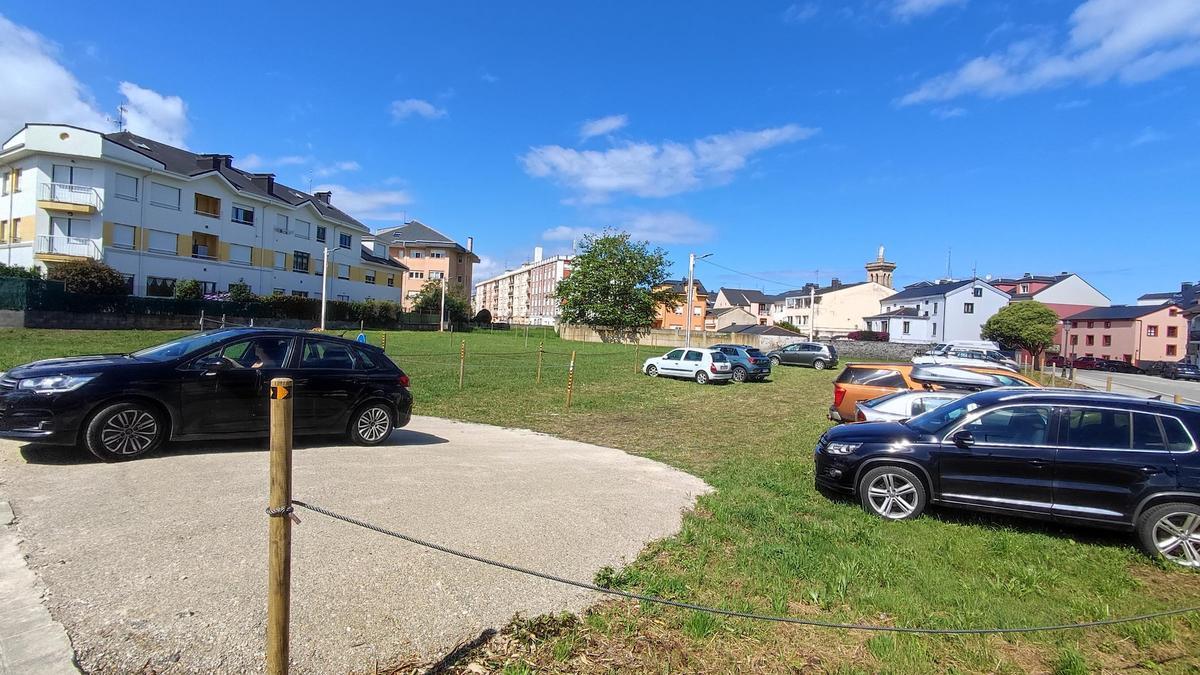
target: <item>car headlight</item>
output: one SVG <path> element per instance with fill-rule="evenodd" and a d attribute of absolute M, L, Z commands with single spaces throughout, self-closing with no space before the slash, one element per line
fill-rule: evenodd
<path fill-rule="evenodd" d="M 861 443 L 832 442 L 826 446 L 825 451 L 830 454 L 841 455 L 849 454 L 861 447 Z"/>
<path fill-rule="evenodd" d="M 73 391 L 94 379 L 96 375 L 55 375 L 46 377 L 32 378 L 20 380 L 18 388 L 22 390 L 31 390 L 37 393 L 60 393 Z"/>

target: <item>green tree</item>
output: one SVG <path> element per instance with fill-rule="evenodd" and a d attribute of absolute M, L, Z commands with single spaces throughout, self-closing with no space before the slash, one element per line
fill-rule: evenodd
<path fill-rule="evenodd" d="M 1029 300 L 1009 304 L 990 318 L 983 327 L 981 334 L 983 339 L 995 341 L 1007 347 L 1023 349 L 1029 353 L 1036 365 L 1040 365 L 1040 354 L 1053 344 L 1059 322 L 1058 314 L 1040 302 Z"/>
<path fill-rule="evenodd" d="M 650 249 L 648 242 L 633 242 L 627 232 L 606 231 L 598 235 L 586 235 L 581 244 L 581 252 L 573 259 L 571 274 L 557 285 L 556 297 L 562 302 L 561 318 L 564 322 L 586 325 L 602 333 L 613 332 L 622 339 L 629 334 L 646 330 L 651 325 L 660 304 L 672 309 L 680 303 L 671 288 L 658 288 L 666 279 L 669 262 L 662 248 Z"/>
<path fill-rule="evenodd" d="M 252 291 L 249 285 L 242 278 L 237 282 L 230 283 L 228 289 L 228 300 L 235 302 L 244 303 L 256 301 L 257 297 Z"/>
<path fill-rule="evenodd" d="M 438 314 L 441 309 L 443 280 L 431 279 L 426 281 L 413 303 L 415 311 L 426 314 Z M 463 291 L 461 285 L 447 285 L 445 299 L 446 318 L 451 321 L 458 322 L 466 322 L 470 316 L 470 302 Z"/>
<path fill-rule="evenodd" d="M 181 300 L 199 300 L 203 299 L 203 291 L 199 281 L 192 279 L 184 279 L 177 282 L 174 289 L 174 298 Z"/>
<path fill-rule="evenodd" d="M 0 263 L 0 277 L 11 278 L 36 279 L 41 279 L 42 275 L 40 269 L 35 266 L 25 267 Z"/>
<path fill-rule="evenodd" d="M 122 296 L 128 295 L 129 291 L 125 277 L 113 267 L 96 260 L 87 259 L 54 264 L 48 271 L 49 279 L 63 282 L 68 292 L 87 295 Z"/>

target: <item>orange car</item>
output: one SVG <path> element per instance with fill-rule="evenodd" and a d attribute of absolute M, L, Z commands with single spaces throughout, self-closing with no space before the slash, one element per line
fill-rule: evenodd
<path fill-rule="evenodd" d="M 912 379 L 913 364 L 878 363 L 848 363 L 834 383 L 834 400 L 827 417 L 836 422 L 854 422 L 856 403 L 903 389 L 922 389 L 925 385 Z M 964 370 L 993 376 L 1006 386 L 1021 386 L 1040 387 L 1040 384 L 1021 374 L 1004 369 L 967 366 L 956 366 Z"/>

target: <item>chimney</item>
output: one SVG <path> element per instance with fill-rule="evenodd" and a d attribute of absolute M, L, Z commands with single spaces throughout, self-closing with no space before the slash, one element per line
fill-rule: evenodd
<path fill-rule="evenodd" d="M 831 279 L 830 287 L 834 288 L 839 288 L 843 285 L 838 278 L 835 277 Z"/>
<path fill-rule="evenodd" d="M 324 204 L 329 205 L 331 204 L 332 192 L 330 191 L 322 191 L 320 192 L 315 192 L 313 195 L 316 200 Z"/>
<path fill-rule="evenodd" d="M 1182 282 L 1180 288 L 1181 286 L 1181 292 L 1186 293 L 1194 286 L 1194 282 Z"/>
<path fill-rule="evenodd" d="M 541 262 L 543 258 L 543 247 L 539 246 L 534 248 L 533 262 Z"/>
<path fill-rule="evenodd" d="M 202 154 L 198 156 L 202 160 L 208 160 L 212 169 L 217 170 L 230 167 L 233 159 L 232 155 L 214 154 Z"/>
<path fill-rule="evenodd" d="M 473 237 L 469 236 L 467 238 L 467 247 L 466 245 L 467 252 L 473 252 Z"/>
<path fill-rule="evenodd" d="M 1025 272 L 1022 278 L 1030 278 L 1032 277 L 1031 273 L 1027 272 Z"/>
<path fill-rule="evenodd" d="M 268 193 L 273 195 L 274 191 L 275 174 L 269 173 L 251 173 L 250 175 L 253 183 Z"/>

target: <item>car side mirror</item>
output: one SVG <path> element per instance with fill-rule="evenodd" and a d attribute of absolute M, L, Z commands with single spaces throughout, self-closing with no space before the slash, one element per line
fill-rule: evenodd
<path fill-rule="evenodd" d="M 207 357 L 197 360 L 195 365 L 197 369 L 207 372 L 217 372 L 229 369 L 229 362 L 219 356 L 212 357 Z"/>
<path fill-rule="evenodd" d="M 972 447 L 976 443 L 972 433 L 964 429 L 962 429 L 954 433 L 950 438 L 957 447 L 965 449 Z"/>

